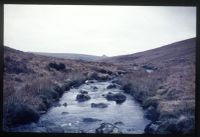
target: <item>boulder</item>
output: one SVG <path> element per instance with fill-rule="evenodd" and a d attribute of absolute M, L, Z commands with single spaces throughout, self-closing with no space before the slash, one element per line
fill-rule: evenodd
<path fill-rule="evenodd" d="M 80 90 L 80 93 L 83 94 L 88 94 L 88 91 L 84 90 Z"/>
<path fill-rule="evenodd" d="M 108 105 L 104 103 L 92 103 L 91 106 L 93 108 L 104 108 L 108 107 Z"/>
<path fill-rule="evenodd" d="M 64 106 L 66 107 L 67 105 L 66 101 L 63 105 Z"/>
<path fill-rule="evenodd" d="M 94 118 L 83 118 L 83 122 L 93 122 L 102 121 L 102 120 Z"/>
<path fill-rule="evenodd" d="M 81 102 L 89 100 L 91 97 L 87 94 L 79 94 L 76 96 L 76 100 L 79 102 Z"/>
<path fill-rule="evenodd" d="M 125 91 L 123 92 L 130 94 L 132 90 L 132 86 L 129 82 L 128 84 L 126 84 L 121 88 Z"/>
<path fill-rule="evenodd" d="M 106 97 L 106 94 L 102 94 L 103 97 Z"/>
<path fill-rule="evenodd" d="M 178 132 L 186 134 L 191 134 L 195 132 L 195 126 L 194 128 L 195 124 L 195 118 L 193 117 L 187 117 L 182 115 L 182 117 L 181 115 L 177 122 L 176 128 Z"/>
<path fill-rule="evenodd" d="M 117 88 L 117 85 L 116 84 L 112 84 L 108 86 L 107 85 L 107 89 L 110 89 Z"/>
<path fill-rule="evenodd" d="M 126 100 L 126 96 L 121 93 L 117 93 L 115 94 L 110 92 L 106 95 L 106 99 L 110 101 L 116 101 L 117 104 L 121 104 L 122 103 Z"/>
<path fill-rule="evenodd" d="M 156 134 L 156 132 L 158 128 L 160 123 L 156 121 L 157 122 L 152 122 L 147 125 L 144 130 L 146 134 Z"/>
<path fill-rule="evenodd" d="M 64 133 L 64 129 L 60 126 L 48 126 L 46 129 L 48 133 Z"/>
<path fill-rule="evenodd" d="M 158 119 L 159 115 L 159 114 L 156 109 L 155 107 L 151 106 L 149 106 L 146 111 L 145 116 L 147 118 L 153 121 L 156 121 Z"/>
<path fill-rule="evenodd" d="M 94 91 L 98 89 L 96 86 L 91 86 L 91 87 L 93 90 Z"/>
<path fill-rule="evenodd" d="M 69 112 L 63 112 L 60 114 L 64 115 L 69 114 Z"/>
<path fill-rule="evenodd" d="M 122 133 L 119 128 L 112 124 L 108 123 L 102 123 L 99 128 L 96 129 L 96 133 L 105 134 L 121 134 Z"/>
<path fill-rule="evenodd" d="M 177 120 L 176 118 L 171 118 L 169 119 L 168 119 L 162 122 L 159 126 L 157 130 L 157 133 L 164 134 L 174 134 L 181 133 L 177 130 L 176 126 Z"/>
<path fill-rule="evenodd" d="M 191 134 L 195 132 L 195 119 L 193 118 L 185 117 L 181 116 L 179 119 L 175 118 L 171 118 L 164 121 L 160 124 L 157 130 L 157 133 L 166 134 Z"/>

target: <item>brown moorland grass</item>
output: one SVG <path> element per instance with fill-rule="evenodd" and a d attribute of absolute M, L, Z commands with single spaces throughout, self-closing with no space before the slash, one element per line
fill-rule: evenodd
<path fill-rule="evenodd" d="M 110 72 L 114 66 L 110 64 L 108 65 L 101 65 L 102 63 L 85 62 L 83 61 L 73 60 L 59 59 L 51 57 L 47 57 L 19 51 L 12 49 L 8 47 L 4 47 L 4 68 L 3 101 L 3 120 L 4 124 L 3 125 L 5 130 L 9 130 L 9 127 L 15 126 L 19 124 L 23 124 L 38 120 L 41 111 L 46 111 L 53 103 L 53 102 L 57 101 L 64 91 L 69 90 L 73 86 L 78 86 L 84 82 L 85 80 L 90 78 L 88 74 L 94 72 L 98 73 L 97 68 L 105 69 Z M 51 65 L 48 64 L 53 64 L 53 68 Z M 58 68 L 61 66 L 61 69 Z"/>
<path fill-rule="evenodd" d="M 158 72 L 154 72 L 149 74 L 143 71 L 136 71 L 132 73 L 129 73 L 124 76 L 120 78 L 118 82 L 122 85 L 124 90 L 125 90 L 132 95 L 140 102 L 145 110 L 146 110 L 147 114 L 150 113 L 154 114 L 158 118 L 150 117 L 150 119 L 155 123 L 158 121 L 162 121 L 154 133 L 194 133 L 195 117 L 195 79 L 194 75 L 195 69 L 194 65 L 190 65 L 183 67 L 173 67 L 168 70 L 163 70 Z M 172 125 L 175 126 L 173 130 L 168 127 Z M 170 123 L 166 122 L 170 120 Z M 189 124 L 187 124 L 189 120 Z"/>
<path fill-rule="evenodd" d="M 121 84 L 124 90 L 134 96 L 142 105 L 146 112 L 145 116 L 153 121 L 146 127 L 145 132 L 153 134 L 178 133 L 194 133 L 195 117 L 195 38 L 175 43 L 156 49 L 131 55 L 111 58 L 102 62 L 90 62 L 70 60 L 60 59 L 31 54 L 11 49 L 6 47 L 4 57 L 5 62 L 4 73 L 4 88 L 3 92 L 4 106 L 4 125 L 10 125 L 12 126 L 17 123 L 22 123 L 25 121 L 15 121 L 16 117 L 25 116 L 22 114 L 28 114 L 26 122 L 29 122 L 30 116 L 35 121 L 38 117 L 39 111 L 46 110 L 57 97 L 61 95 L 64 90 L 68 90 L 70 86 L 77 86 L 89 78 L 89 73 L 109 73 L 116 74 L 119 70 L 127 72 L 118 78 L 118 83 Z M 62 63 L 66 66 L 64 70 L 57 70 L 53 68 L 49 68 L 49 63 L 54 63 L 58 64 Z M 146 71 L 144 66 L 156 68 L 153 72 L 149 73 Z M 76 85 L 73 83 L 79 83 Z"/>
<path fill-rule="evenodd" d="M 134 96 L 143 106 L 147 113 L 147 117 L 153 121 L 146 127 L 145 132 L 148 133 L 155 134 L 159 133 L 163 134 L 168 133 L 194 133 L 195 127 L 195 70 L 195 44 L 196 38 L 190 39 L 171 44 L 163 47 L 139 53 L 128 55 L 121 56 L 105 59 L 104 61 L 113 63 L 118 65 L 129 73 L 119 78 L 118 84 L 119 82 L 126 91 Z M 147 67 L 157 68 L 151 73 L 145 72 L 145 68 L 142 66 L 149 66 Z M 156 115 L 156 117 L 152 117 L 152 115 Z M 133 69 L 136 67 L 138 69 Z"/>

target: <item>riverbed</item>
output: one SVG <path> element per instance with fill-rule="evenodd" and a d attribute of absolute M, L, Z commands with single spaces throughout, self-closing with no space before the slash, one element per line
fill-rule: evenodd
<path fill-rule="evenodd" d="M 68 91 L 66 91 L 57 103 L 49 109 L 47 113 L 42 115 L 37 123 L 33 123 L 17 127 L 12 129 L 12 131 L 19 132 L 35 132 L 68 133 L 96 133 L 96 129 L 100 127 L 102 123 L 109 123 L 118 128 L 122 134 L 140 134 L 144 133 L 144 129 L 149 122 L 151 122 L 144 117 L 144 112 L 141 106 L 134 99 L 131 95 L 124 93 L 124 91 L 120 89 L 120 85 L 117 85 L 116 87 L 108 89 L 107 87 L 113 84 L 111 81 L 103 82 L 94 81 L 90 83 L 89 82 L 84 84 L 77 88 L 72 88 Z M 105 95 L 109 93 L 109 92 L 114 93 L 121 93 L 126 96 L 126 100 L 122 103 L 119 104 L 114 101 L 110 101 L 105 98 Z M 90 98 L 89 100 L 80 102 L 76 100 L 77 94 L 80 94 L 80 91 L 87 91 Z M 102 103 L 107 105 L 107 107 L 101 108 L 95 107 L 91 107 L 91 103 Z"/>

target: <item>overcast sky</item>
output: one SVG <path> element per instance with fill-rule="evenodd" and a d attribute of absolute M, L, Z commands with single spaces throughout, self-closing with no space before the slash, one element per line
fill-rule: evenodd
<path fill-rule="evenodd" d="M 4 5 L 4 45 L 23 51 L 45 52 L 60 53 L 76 53 L 96 55 L 101 55 L 106 54 L 107 56 L 111 56 L 135 53 L 158 47 L 178 41 L 194 37 L 196 37 L 196 7 L 164 7 L 160 6 L 156 7 L 148 6 L 90 6 L 68 5 Z"/>

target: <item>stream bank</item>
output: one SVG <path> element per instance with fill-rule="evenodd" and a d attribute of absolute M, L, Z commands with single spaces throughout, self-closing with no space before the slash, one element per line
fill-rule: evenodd
<path fill-rule="evenodd" d="M 144 112 L 142 108 L 133 98 L 132 96 L 125 93 L 121 89 L 120 85 L 115 84 L 114 87 L 112 81 L 101 82 L 93 80 L 94 81 L 87 81 L 82 85 L 80 87 L 72 88 L 69 91 L 65 92 L 58 102 L 54 106 L 49 109 L 47 113 L 41 116 L 38 122 L 25 125 L 14 128 L 10 131 L 25 132 L 33 132 L 68 133 L 112 133 L 135 134 L 143 134 L 146 126 L 150 121 L 144 117 Z M 80 94 L 85 94 L 91 98 L 83 101 L 77 100 L 77 96 Z M 115 99 L 121 99 L 122 96 L 119 97 L 119 95 L 123 95 L 123 101 L 119 102 Z M 110 96 L 111 93 L 115 98 L 108 98 L 108 94 Z"/>

